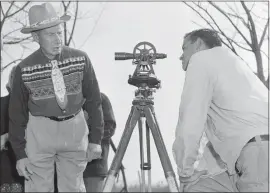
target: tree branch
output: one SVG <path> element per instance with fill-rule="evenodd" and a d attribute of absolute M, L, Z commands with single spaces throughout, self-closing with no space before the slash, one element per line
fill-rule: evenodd
<path fill-rule="evenodd" d="M 23 28 L 25 25 L 26 24 L 21 21 L 21 18 L 14 18 L 15 21 L 13 21 L 22 25 Z"/>
<path fill-rule="evenodd" d="M 267 21 L 267 22 L 264 28 L 263 33 L 260 40 L 259 44 L 259 48 L 261 48 L 263 41 L 267 31 L 269 24 L 269 17 Z"/>
<path fill-rule="evenodd" d="M 244 50 L 253 52 L 253 50 L 246 48 L 240 45 L 239 43 L 232 39 L 228 37 L 227 38 L 229 39 L 236 45 L 242 49 L 244 49 Z"/>
<path fill-rule="evenodd" d="M 232 17 L 234 17 L 241 20 L 241 21 L 244 25 L 246 27 L 249 29 L 250 29 L 250 26 L 245 22 L 244 18 L 238 15 L 232 14 L 233 13 L 228 13 L 226 14 Z"/>
<path fill-rule="evenodd" d="M 268 54 L 267 54 L 262 50 L 260 50 L 261 52 L 262 53 L 266 56 L 269 61 L 269 57 Z"/>
<path fill-rule="evenodd" d="M 256 14 L 253 12 L 251 12 L 251 14 L 260 19 L 267 20 L 268 18 L 261 17 Z"/>
<path fill-rule="evenodd" d="M 69 8 L 71 1 L 69 1 L 67 5 L 67 10 Z"/>
<path fill-rule="evenodd" d="M 0 3 L 1 7 L 1 11 L 3 15 L 3 19 L 5 16 L 5 14 L 3 10 L 2 3 L 1 1 Z"/>
<path fill-rule="evenodd" d="M 1 68 L 1 72 L 3 72 L 6 68 L 10 66 L 10 65 L 23 60 L 24 59 L 17 59 L 9 63 L 3 67 Z"/>
<path fill-rule="evenodd" d="M 77 19 L 78 11 L 78 7 L 79 5 L 77 0 L 76 3 L 76 7 L 75 16 L 73 24 L 71 33 L 69 38 L 67 46 L 68 45 L 69 45 L 73 37 L 73 35 L 75 28 Z"/>
<path fill-rule="evenodd" d="M 201 13 L 186 2 L 184 1 L 183 3 L 185 4 L 198 14 L 213 30 L 214 28 L 211 24 Z"/>
<path fill-rule="evenodd" d="M 252 44 L 248 41 L 244 35 L 233 22 L 229 16 L 219 7 L 212 2 L 211 1 L 207 1 L 215 8 L 226 17 L 237 31 L 242 37 L 251 48 L 252 46 Z"/>
<path fill-rule="evenodd" d="M 255 3 L 254 1 L 252 5 L 252 7 L 247 11 L 251 12 L 254 7 Z"/>
<path fill-rule="evenodd" d="M 65 1 L 61 1 L 64 8 L 65 11 L 66 9 Z"/>
<path fill-rule="evenodd" d="M 182 3 L 184 3 L 199 15 L 214 31 L 215 29 L 207 19 L 203 16 L 202 15 L 201 13 L 192 7 L 192 6 L 185 2 Z M 222 40 L 222 41 L 228 48 L 232 50 L 232 47 Z"/>
<path fill-rule="evenodd" d="M 104 5 L 98 17 L 95 22 L 93 27 L 91 31 L 84 42 L 79 48 L 79 49 L 85 45 L 85 44 L 88 40 L 93 34 L 95 30 L 95 28 L 96 28 L 99 21 L 100 20 L 105 8 L 105 5 Z"/>
<path fill-rule="evenodd" d="M 249 29 L 250 28 L 248 24 L 244 19 L 244 18 L 239 15 L 227 2 L 225 2 L 228 7 L 234 14 L 230 13 L 227 13 L 228 15 L 236 18 L 241 20 L 244 25 L 245 26 Z M 237 10 L 237 6 L 235 4 L 235 6 Z"/>
<path fill-rule="evenodd" d="M 221 35 L 226 38 L 227 42 L 228 41 L 230 45 L 229 47 L 223 40 L 223 43 L 237 55 L 238 55 L 235 49 L 230 40 L 231 40 L 233 39 L 229 38 L 228 37 L 221 29 L 215 20 L 207 10 L 200 5 L 195 3 L 194 1 L 193 4 L 194 4 L 206 13 L 214 23 L 215 25 L 218 29 Z M 215 30 L 213 27 L 211 28 Z M 209 24 L 209 21 L 208 22 Z"/>
<path fill-rule="evenodd" d="M 15 7 L 19 9 L 21 8 L 15 4 L 14 3 L 14 7 Z M 26 12 L 24 13 L 28 13 L 29 12 L 23 9 L 20 11 Z M 31 3 L 30 1 L 29 3 Z"/>
<path fill-rule="evenodd" d="M 4 38 L 17 31 L 21 30 L 21 28 L 17 28 L 17 29 L 11 31 L 4 35 L 3 36 L 2 38 L 4 39 Z"/>
<path fill-rule="evenodd" d="M 24 54 L 24 49 L 23 51 L 20 58 L 15 60 L 14 60 L 3 67 L 1 65 L 1 73 L 3 71 L 9 66 L 14 63 L 19 62 L 17 61 L 22 61 L 23 59 L 22 58 Z M 8 52 L 4 52 L 11 58 L 13 57 L 8 54 L 6 53 Z"/>
<path fill-rule="evenodd" d="M 15 2 L 13 1 L 8 3 L 10 3 L 10 5 L 8 9 L 5 14 L 6 17 L 5 18 L 9 17 L 8 16 L 8 14 L 12 7 Z"/>
<path fill-rule="evenodd" d="M 16 11 L 11 14 L 10 14 L 6 17 L 11 17 L 18 13 L 19 12 L 23 10 L 24 10 L 24 8 L 31 2 L 29 1 L 27 2 L 20 8 Z M 17 5 L 16 7 L 18 7 Z M 14 5 L 15 5 L 15 4 L 14 3 Z"/>
<path fill-rule="evenodd" d="M 248 17 L 248 21 L 250 22 L 251 26 L 250 35 L 251 33 L 251 38 L 253 45 L 257 45 L 258 43 L 256 30 L 255 25 L 249 10 L 248 9 L 243 1 L 240 1 L 242 5 L 242 6 L 244 9 Z"/>
<path fill-rule="evenodd" d="M 11 45 L 20 43 L 31 38 L 33 36 L 29 36 L 25 38 L 14 38 L 14 40 L 3 42 L 3 44 L 6 44 Z"/>
<path fill-rule="evenodd" d="M 73 45 L 73 47 L 76 47 L 75 43 L 72 37 L 71 40 L 71 41 Z M 70 36 L 70 32 L 68 31 L 69 36 Z M 70 45 L 70 44 L 69 43 L 69 45 Z"/>
<path fill-rule="evenodd" d="M 3 11 L 3 18 L 1 21 L 0 31 L 2 34 L 2 28 L 6 19 L 8 18 L 8 14 L 10 10 L 14 3 L 14 1 L 13 1 L 10 3 L 9 1 L 10 5 L 7 10 L 5 14 Z M 3 10 L 2 5 L 1 3 L 1 9 Z"/>
<path fill-rule="evenodd" d="M 65 21 L 64 24 L 64 45 L 67 45 L 67 25 Z M 67 7 L 64 0 L 63 2 L 62 0 L 62 4 L 64 8 L 64 12 L 66 15 L 67 9 Z"/>

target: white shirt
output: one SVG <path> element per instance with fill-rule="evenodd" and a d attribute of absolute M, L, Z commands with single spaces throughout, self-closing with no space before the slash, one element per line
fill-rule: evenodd
<path fill-rule="evenodd" d="M 204 131 L 215 150 L 226 165 L 228 170 L 231 174 L 235 173 L 235 164 L 244 145 L 254 136 L 264 134 L 268 134 L 268 91 L 265 86 L 257 77 L 245 63 L 232 52 L 226 48 L 220 47 L 219 47 L 198 52 L 192 56 L 186 73 L 186 77 L 180 105 L 178 124 L 177 124 L 175 140 L 173 146 L 173 154 L 178 167 L 178 172 L 180 176 L 187 177 L 192 175 L 194 171 L 194 164 L 198 158 L 198 150 L 200 146 L 200 140 Z"/>

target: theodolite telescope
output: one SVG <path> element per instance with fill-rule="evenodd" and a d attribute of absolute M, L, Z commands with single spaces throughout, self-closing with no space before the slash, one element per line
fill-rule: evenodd
<path fill-rule="evenodd" d="M 128 83 L 131 85 L 138 87 L 141 87 L 142 84 L 146 85 L 150 88 L 160 88 L 160 81 L 156 76 L 153 67 L 154 64 L 156 64 L 156 59 L 163 59 L 167 57 L 167 55 L 162 53 L 156 53 L 156 49 L 153 44 L 152 44 L 148 42 L 139 42 L 134 48 L 133 53 L 120 52 L 116 52 L 115 55 L 115 60 L 126 60 L 133 59 L 132 63 L 133 65 L 137 65 L 133 75 L 129 75 Z"/>

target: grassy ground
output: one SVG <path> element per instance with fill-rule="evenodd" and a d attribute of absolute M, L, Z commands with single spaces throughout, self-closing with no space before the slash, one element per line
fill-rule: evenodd
<path fill-rule="evenodd" d="M 167 186 L 157 185 L 153 185 L 151 191 L 152 192 L 169 192 L 169 187 Z M 140 192 L 140 186 L 138 185 L 132 185 L 128 186 L 128 192 Z M 114 187 L 114 188 L 112 192 L 120 192 L 123 187 L 121 186 L 118 186 Z M 146 187 L 146 193 L 147 191 L 147 185 Z"/>

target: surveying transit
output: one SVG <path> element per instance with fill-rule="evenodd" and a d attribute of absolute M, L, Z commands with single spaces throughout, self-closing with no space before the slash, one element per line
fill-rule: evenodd
<path fill-rule="evenodd" d="M 103 192 L 111 192 L 115 182 L 115 179 L 120 169 L 123 157 L 125 153 L 133 131 L 138 121 L 140 149 L 140 153 L 142 184 L 142 192 L 145 192 L 145 176 L 144 171 L 148 170 L 148 192 L 151 192 L 151 167 L 150 144 L 150 129 L 152 134 L 163 169 L 169 188 L 171 192 L 179 192 L 174 173 L 158 124 L 156 116 L 154 111 L 153 92 L 160 88 L 160 80 L 158 80 L 154 72 L 153 65 L 156 64 L 156 59 L 163 59 L 167 57 L 167 54 L 156 53 L 156 49 L 150 42 L 140 42 L 134 47 L 133 53 L 117 52 L 115 54 L 115 60 L 126 60 L 133 59 L 132 63 L 137 66 L 132 76 L 129 75 L 128 83 L 139 88 L 135 91 L 135 95 L 127 122 L 116 152 L 112 162 L 103 188 Z M 144 160 L 143 137 L 143 120 L 145 117 L 145 125 L 147 161 Z"/>

